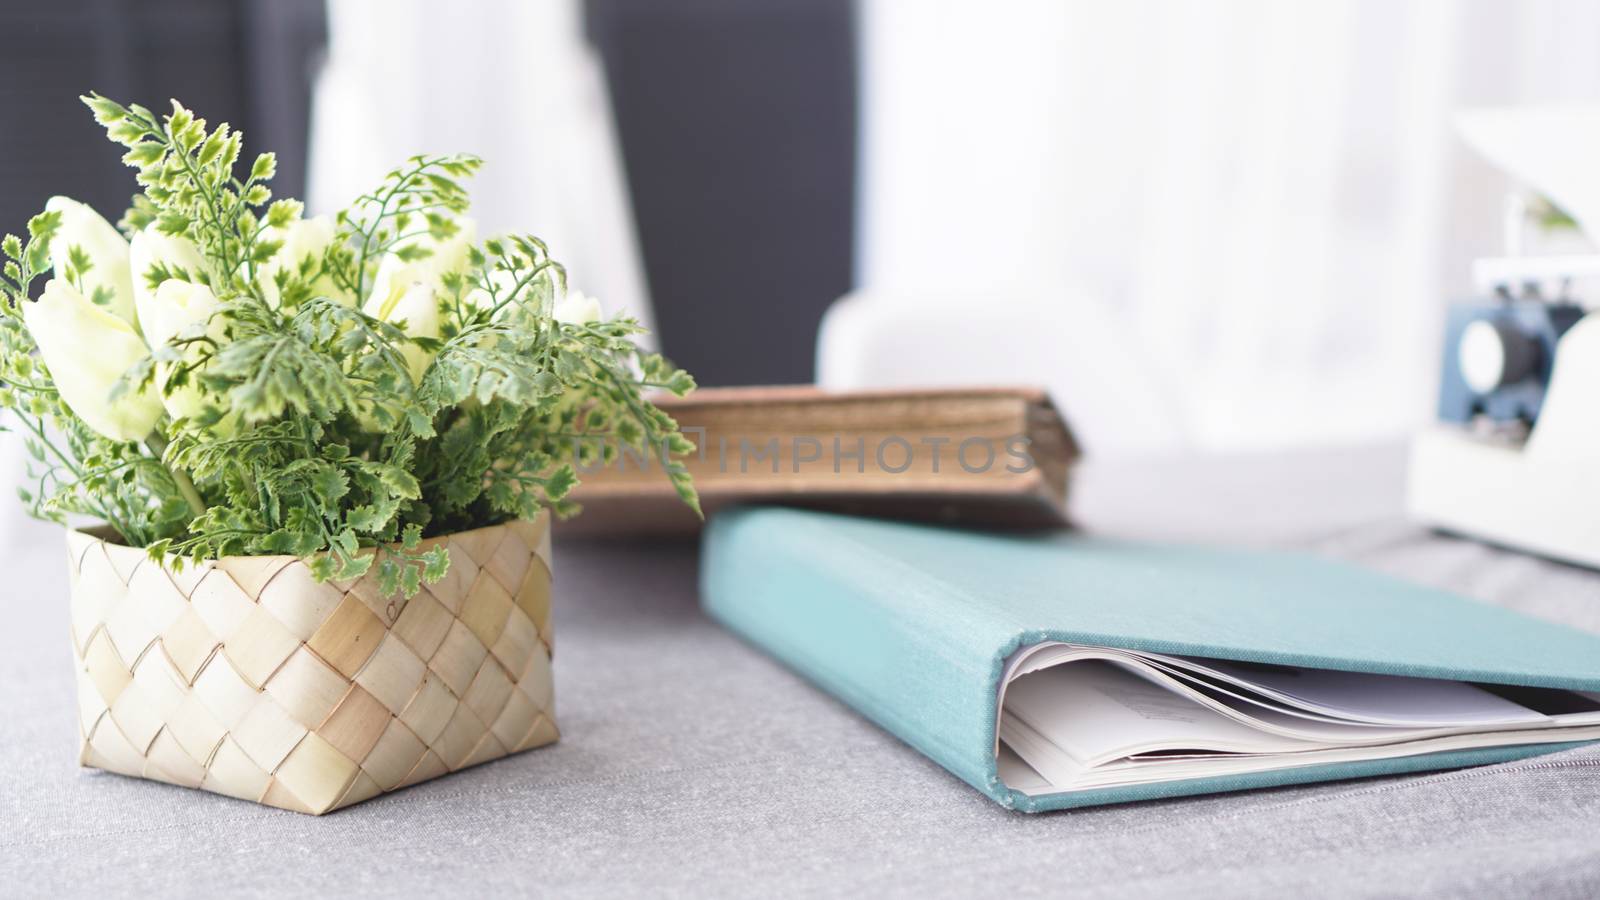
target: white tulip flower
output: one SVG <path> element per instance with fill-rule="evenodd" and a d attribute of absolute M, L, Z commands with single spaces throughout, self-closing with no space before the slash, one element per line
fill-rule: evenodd
<path fill-rule="evenodd" d="M 140 441 L 148 435 L 163 411 L 160 399 L 152 389 L 130 391 L 113 401 L 110 394 L 123 374 L 149 354 L 145 345 L 131 323 L 88 300 L 62 277 L 49 280 L 39 300 L 22 304 L 23 319 L 65 404 L 94 431 L 118 441 Z"/>
<path fill-rule="evenodd" d="M 115 227 L 89 206 L 65 196 L 53 196 L 46 204 L 46 211 L 61 213 L 60 225 L 50 242 L 51 259 L 56 278 L 66 281 L 71 251 L 77 247 L 86 255 L 90 264 L 88 271 L 78 273 L 77 286 L 88 299 L 104 301 L 98 304 L 130 325 L 137 325 L 130 265 L 130 246 Z"/>
<path fill-rule="evenodd" d="M 139 309 L 146 337 L 153 349 L 158 349 L 187 330 L 195 323 L 207 320 L 219 306 L 219 301 L 208 287 L 171 278 L 161 284 L 150 301 Z M 191 382 L 170 394 L 162 396 L 162 403 L 174 418 L 197 416 L 204 408 L 201 393 L 193 381 L 196 373 L 190 373 Z M 157 386 L 163 394 L 172 364 L 162 362 L 157 369 Z M 191 347 L 185 350 L 184 356 L 192 361 L 200 352 L 199 348 Z M 212 329 L 214 337 L 219 336 L 220 327 Z"/>
<path fill-rule="evenodd" d="M 280 293 L 276 278 L 281 271 L 298 276 L 307 260 L 322 257 L 336 239 L 336 224 L 330 216 L 319 216 L 308 219 L 298 219 L 281 228 L 269 228 L 266 235 L 270 240 L 281 241 L 282 245 L 272 258 L 255 269 L 255 276 L 269 304 L 276 308 L 280 303 Z M 323 272 L 311 280 L 311 296 L 327 296 L 347 305 L 354 305 L 354 299 L 336 284 L 330 274 Z"/>
<path fill-rule="evenodd" d="M 149 320 L 160 313 L 150 312 L 158 287 L 151 284 L 152 271 L 158 267 L 164 268 L 172 277 L 187 281 L 199 281 L 203 273 L 204 263 L 200 252 L 194 243 L 185 238 L 163 234 L 151 226 L 135 235 L 130 246 L 130 262 L 133 297 L 139 326 L 152 348 L 159 347 L 170 336 L 159 338 L 152 336 Z"/>
<path fill-rule="evenodd" d="M 203 271 L 204 261 L 197 247 L 189 239 L 163 234 L 151 226 L 135 235 L 131 243 L 130 254 L 135 303 L 140 328 L 150 349 L 156 352 L 195 322 L 205 321 L 220 304 L 212 291 L 198 280 Z M 163 405 L 174 418 L 196 416 L 205 409 L 200 390 L 192 381 L 168 395 L 166 389 L 173 363 L 159 363 L 156 373 L 156 386 Z M 151 272 L 161 266 L 172 276 L 151 287 Z M 188 348 L 184 355 L 191 360 L 200 352 L 198 348 Z"/>
<path fill-rule="evenodd" d="M 170 278 L 161 284 L 150 301 L 139 310 L 146 339 L 152 349 L 158 349 L 192 324 L 207 319 L 220 305 L 212 290 L 204 285 Z"/>
<path fill-rule="evenodd" d="M 392 308 L 415 283 L 426 283 L 437 292 L 443 292 L 443 275 L 463 272 L 468 268 L 470 251 L 476 240 L 476 224 L 471 218 L 461 217 L 455 220 L 457 228 L 453 235 L 441 242 L 426 234 L 407 240 L 403 245 L 424 247 L 433 252 L 419 259 L 405 261 L 393 248 L 383 258 L 374 277 L 372 290 L 364 306 L 367 313 L 386 319 L 388 315 L 372 310 Z"/>
<path fill-rule="evenodd" d="M 437 292 L 432 284 L 424 281 L 414 282 L 389 304 L 375 304 L 376 294 L 364 312 L 387 322 L 404 322 L 404 332 L 411 337 L 441 338 L 442 326 Z M 408 345 L 402 348 L 413 381 L 418 383 L 431 362 L 433 354 L 415 345 Z"/>
<path fill-rule="evenodd" d="M 596 323 L 602 319 L 602 309 L 598 300 L 573 289 L 555 304 L 553 316 L 556 321 L 566 324 L 585 325 Z"/>

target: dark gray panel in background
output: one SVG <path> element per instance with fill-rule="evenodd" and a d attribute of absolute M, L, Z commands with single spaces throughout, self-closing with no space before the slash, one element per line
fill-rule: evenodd
<path fill-rule="evenodd" d="M 826 306 L 851 288 L 856 134 L 856 53 L 854 8 L 850 0 L 684 0 L 670 4 L 643 0 L 587 0 L 588 26 L 606 69 L 663 350 L 707 385 L 811 382 L 817 325 Z"/>
<path fill-rule="evenodd" d="M 854 10 L 850 0 L 683 0 L 668 4 L 641 0 L 588 0 L 589 27 L 607 69 L 662 345 L 707 385 L 811 381 L 816 327 L 828 304 L 851 288 L 856 131 L 856 56 Z M 131 172 L 75 97 L 89 89 L 164 111 L 167 98 L 177 96 L 211 122 L 226 120 L 246 132 L 247 150 L 278 152 L 277 196 L 304 195 L 311 84 L 327 39 L 323 0 L 55 0 L 49 4 L 2 0 L 8 51 L 0 57 L 0 231 L 19 231 L 52 193 L 74 195 L 116 220 L 135 188 Z"/>
<path fill-rule="evenodd" d="M 54 0 L 48 3 L 8 0 L 0 5 L 7 37 L 5 53 L 0 54 L 0 112 L 6 119 L 0 131 L 0 231 L 21 233 L 29 216 L 41 210 L 49 195 L 66 193 L 91 205 L 115 222 L 137 187 L 131 170 L 120 162 L 122 149 L 110 143 L 77 97 L 93 89 L 122 102 L 138 102 L 162 114 L 174 96 L 212 123 L 226 121 L 245 132 L 247 164 L 253 153 L 270 149 L 278 154 L 278 173 L 273 186 L 278 197 L 304 195 L 310 95 L 316 63 L 327 41 L 323 0 L 140 0 Z"/>

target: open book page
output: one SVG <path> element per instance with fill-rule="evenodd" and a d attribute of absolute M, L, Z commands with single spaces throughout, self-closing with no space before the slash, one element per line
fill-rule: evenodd
<path fill-rule="evenodd" d="M 1316 743 L 1274 735 L 1245 725 L 1166 688 L 1142 679 L 1111 662 L 1090 660 L 1050 668 L 1017 680 L 1007 695 L 1007 713 L 1045 738 L 1082 765 L 1093 766 L 1138 753 L 1194 749 L 1243 753 L 1280 752 L 1314 748 Z"/>
<path fill-rule="evenodd" d="M 1378 724 L 1404 726 L 1437 726 L 1542 722 L 1542 714 L 1465 682 L 1243 663 L 1185 657 L 1146 656 L 1159 661 L 1173 660 L 1203 675 L 1211 676 L 1309 711 L 1345 719 Z"/>
<path fill-rule="evenodd" d="M 1600 738 L 1600 697 L 1579 692 L 1486 686 L 1459 682 L 1249 664 L 1066 644 L 1043 644 L 1019 653 L 1008 665 L 997 732 L 1008 785 L 1033 793 L 1197 777 L 1481 747 Z"/>

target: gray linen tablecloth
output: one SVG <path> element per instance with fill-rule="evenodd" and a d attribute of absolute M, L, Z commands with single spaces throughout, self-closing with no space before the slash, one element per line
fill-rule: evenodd
<path fill-rule="evenodd" d="M 557 684 L 560 744 L 470 770 L 318 819 L 77 767 L 64 560 L 59 533 L 43 525 L 23 527 L 5 550 L 0 651 L 0 891 L 34 897 L 153 895 L 455 896 L 462 891 L 615 895 L 881 892 L 932 895 L 1008 892 L 1093 895 L 1234 894 L 1508 894 L 1582 897 L 1600 894 L 1600 751 L 1586 749 L 1474 770 L 1138 804 L 1032 817 L 1004 810 L 701 616 L 696 605 L 695 546 L 557 542 Z M 1088 464 L 1077 481 L 1074 508 L 1087 528 L 1112 535 L 1307 549 L 1600 633 L 1600 575 L 1425 532 L 1400 516 L 1404 453 L 1387 447 L 1288 455 Z"/>

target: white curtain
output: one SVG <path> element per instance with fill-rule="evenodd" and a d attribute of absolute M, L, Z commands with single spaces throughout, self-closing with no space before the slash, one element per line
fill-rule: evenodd
<path fill-rule="evenodd" d="M 473 210 L 481 235 L 529 231 L 546 240 L 554 256 L 568 267 L 571 284 L 601 299 L 608 313 L 626 311 L 649 326 L 652 316 L 603 74 L 582 33 L 581 0 L 450 0 L 329 0 L 329 56 L 317 87 L 313 120 L 309 204 L 318 213 L 340 208 L 415 153 L 472 152 L 487 160 L 473 184 Z"/>
<path fill-rule="evenodd" d="M 832 382 L 1003 381 L 1017 373 L 1043 372 L 1073 417 L 1080 404 L 1092 420 L 1079 422 L 1091 447 L 1259 448 L 1399 435 L 1430 416 L 1443 304 L 1470 292 L 1468 261 L 1498 251 L 1506 180 L 1463 148 L 1450 127 L 1456 109 L 1600 98 L 1600 4 L 1563 0 L 1524 3 L 1367 0 L 1127 0 L 1123 2 L 863 0 L 863 140 L 858 295 L 830 327 L 818 357 L 823 378 Z M 1005 323 L 1034 358 L 1053 340 L 1073 352 L 1022 360 L 1000 335 L 922 340 L 878 365 L 860 361 L 861 329 L 894 327 L 961 295 L 983 299 L 968 315 Z"/>

